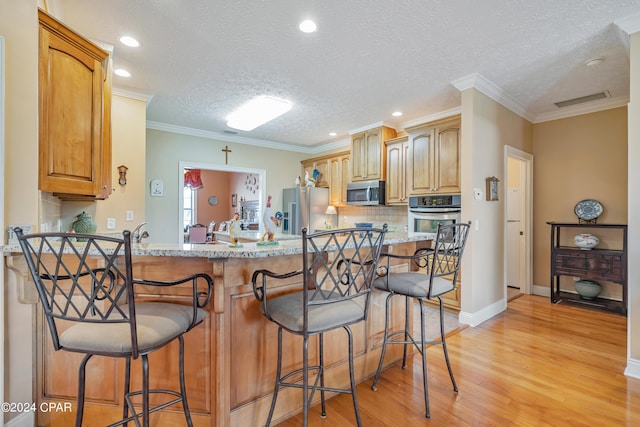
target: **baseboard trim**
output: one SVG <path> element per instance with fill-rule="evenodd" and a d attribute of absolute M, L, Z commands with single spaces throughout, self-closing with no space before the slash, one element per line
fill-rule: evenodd
<path fill-rule="evenodd" d="M 505 310 L 507 307 L 507 303 L 505 299 L 502 299 L 497 302 L 488 306 L 481 310 L 477 312 L 472 313 L 460 311 L 459 315 L 459 319 L 460 323 L 466 324 L 475 327 Z"/>
<path fill-rule="evenodd" d="M 35 414 L 32 412 L 24 412 L 11 420 L 7 423 L 3 425 L 6 427 L 33 427 L 35 424 Z"/>
<path fill-rule="evenodd" d="M 625 376 L 628 376 L 633 378 L 640 379 L 640 360 L 634 359 L 629 358 L 627 362 L 627 366 L 624 372 Z"/>

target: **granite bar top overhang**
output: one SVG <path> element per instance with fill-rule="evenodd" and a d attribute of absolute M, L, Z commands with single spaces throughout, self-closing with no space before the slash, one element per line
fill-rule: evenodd
<path fill-rule="evenodd" d="M 279 240 L 277 245 L 267 246 L 261 246 L 256 243 L 243 243 L 242 248 L 232 248 L 226 243 L 220 242 L 213 244 L 182 244 L 160 243 L 137 243 L 132 245 L 132 256 L 197 257 L 216 259 L 241 258 L 260 258 L 274 256 L 302 254 L 302 239 Z M 386 234 L 384 244 L 390 245 L 408 242 L 432 240 L 424 236 L 412 236 L 405 232 L 392 232 Z M 18 253 L 22 252 L 18 243 L 2 246 L 2 254 Z"/>

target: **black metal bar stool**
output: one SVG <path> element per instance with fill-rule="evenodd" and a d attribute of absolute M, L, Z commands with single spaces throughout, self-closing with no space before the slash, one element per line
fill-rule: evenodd
<path fill-rule="evenodd" d="M 376 279 L 374 283 L 375 288 L 389 293 L 386 299 L 385 332 L 380 361 L 371 388 L 376 390 L 388 344 L 402 344 L 404 347 L 402 367 L 406 369 L 407 345 L 412 343 L 420 354 L 422 359 L 423 382 L 426 417 L 430 419 L 425 345 L 430 344 L 442 345 L 445 358 L 454 391 L 458 391 L 448 355 L 444 327 L 442 295 L 455 289 L 458 278 L 461 261 L 470 227 L 469 223 L 439 224 L 433 249 L 421 249 L 412 255 L 382 254 L 382 259 L 386 258 L 386 274 Z M 437 298 L 439 302 L 440 326 L 440 341 L 426 341 L 425 332 L 425 301 Z M 405 296 L 405 329 L 389 333 L 390 301 L 395 295 Z M 418 300 L 421 316 L 420 339 L 414 338 L 409 328 L 409 312 L 411 298 Z M 408 272 L 389 274 L 391 258 L 412 260 L 424 272 Z"/>
<path fill-rule="evenodd" d="M 207 314 L 203 308 L 208 304 L 212 291 L 213 281 L 209 275 L 197 274 L 175 281 L 151 281 L 134 279 L 132 274 L 131 233 L 125 230 L 122 238 L 118 238 L 72 233 L 48 233 L 24 235 L 21 229 L 15 229 L 18 239 L 39 295 L 55 349 L 85 354 L 79 369 L 76 427 L 80 427 L 83 420 L 86 364 L 95 355 L 122 358 L 126 360 L 125 375 L 123 419 L 110 426 L 125 425 L 131 420 L 139 427 L 141 418 L 144 427 L 149 426 L 149 414 L 177 403 L 182 403 L 187 425 L 192 426 L 186 393 L 184 373 L 184 334 L 202 322 Z M 148 355 L 177 339 L 179 343 L 179 363 L 180 391 L 161 389 L 149 389 L 149 372 Z M 136 302 L 134 285 L 166 287 L 190 282 L 192 290 L 192 305 L 186 305 L 163 302 Z M 142 363 L 142 390 L 130 392 L 130 376 L 131 360 L 139 357 Z M 149 395 L 155 393 L 168 395 L 171 400 L 150 408 Z M 136 412 L 132 396 L 141 396 L 142 413 Z"/>

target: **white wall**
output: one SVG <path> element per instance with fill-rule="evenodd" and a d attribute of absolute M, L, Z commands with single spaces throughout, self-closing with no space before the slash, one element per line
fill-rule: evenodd
<path fill-rule="evenodd" d="M 640 31 L 631 35 L 630 100 L 628 107 L 628 214 L 629 221 L 628 226 L 628 326 L 627 330 L 628 338 L 628 362 L 626 373 L 640 379 L 640 265 L 636 261 L 640 259 L 640 224 L 637 220 L 640 216 L 640 194 L 637 190 L 637 184 L 640 180 L 640 169 L 637 165 L 640 161 L 640 123 L 637 119 L 640 115 Z"/>
<path fill-rule="evenodd" d="M 295 179 L 300 173 L 300 161 L 309 158 L 309 154 L 280 150 L 227 142 L 151 129 L 147 129 L 146 164 L 146 213 L 147 229 L 150 234 L 149 242 L 160 243 L 175 243 L 178 235 L 177 231 L 181 220 L 179 209 L 179 202 L 182 196 L 182 190 L 179 185 L 181 175 L 180 162 L 186 162 L 215 165 L 225 168 L 243 168 L 266 170 L 266 195 L 272 195 L 272 205 L 280 211 L 282 202 L 282 189 L 294 186 Z M 164 197 L 150 197 L 149 186 L 152 179 L 161 179 L 164 183 Z M 221 151 L 227 144 L 232 151 L 229 155 L 229 164 L 225 165 L 225 153 Z"/>
<path fill-rule="evenodd" d="M 504 167 L 504 146 L 508 145 L 526 152 L 531 152 L 532 128 L 530 123 L 476 89 L 472 88 L 462 91 L 462 145 L 461 149 L 462 221 L 472 221 L 472 230 L 463 259 L 462 271 L 461 304 L 460 320 L 465 323 L 476 325 L 498 313 L 506 308 L 504 267 L 504 213 L 506 174 Z M 499 180 L 499 201 L 487 201 L 485 193 L 486 185 L 486 177 L 496 176 Z M 480 189 L 483 193 L 479 201 L 473 198 L 474 188 Z"/>

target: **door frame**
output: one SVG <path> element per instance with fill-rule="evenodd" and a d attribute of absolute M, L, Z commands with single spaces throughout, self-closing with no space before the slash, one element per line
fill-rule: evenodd
<path fill-rule="evenodd" d="M 505 144 L 504 151 L 504 171 L 505 181 L 508 181 L 508 158 L 516 159 L 522 162 L 521 175 L 521 192 L 523 193 L 524 207 L 521 220 L 523 224 L 524 236 L 525 241 L 524 246 L 524 264 L 522 267 L 524 270 L 524 282 L 520 290 L 524 294 L 531 294 L 533 287 L 532 283 L 533 271 L 532 265 L 533 253 L 533 229 L 532 225 L 533 221 L 533 155 L 511 146 Z M 504 270 L 503 274 L 504 280 L 503 287 L 505 302 L 507 297 L 507 272 L 508 236 L 507 234 L 508 224 L 506 220 L 507 216 L 507 204 L 505 199 L 504 208 L 504 247 L 503 260 Z M 505 182 L 505 190 L 509 182 Z"/>

